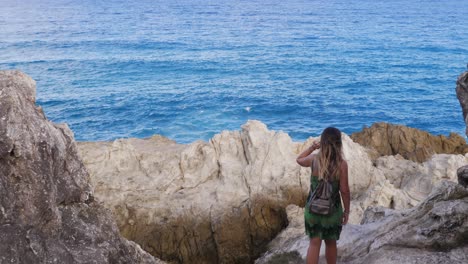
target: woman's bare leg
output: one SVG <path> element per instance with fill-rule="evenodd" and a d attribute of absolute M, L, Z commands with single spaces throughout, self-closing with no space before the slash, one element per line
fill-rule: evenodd
<path fill-rule="evenodd" d="M 309 246 L 307 254 L 307 264 L 318 264 L 320 249 L 322 240 L 318 237 L 316 237 L 310 239 Z"/>
<path fill-rule="evenodd" d="M 325 252 L 327 263 L 328 264 L 336 264 L 337 260 L 337 249 L 336 240 L 325 240 L 326 247 Z"/>

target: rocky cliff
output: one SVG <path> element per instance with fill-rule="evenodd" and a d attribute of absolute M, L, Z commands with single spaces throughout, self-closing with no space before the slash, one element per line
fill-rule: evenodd
<path fill-rule="evenodd" d="M 65 124 L 54 124 L 46 119 L 40 107 L 35 106 L 35 82 L 28 76 L 18 71 L 0 71 L 0 263 L 160 263 L 136 244 L 121 237 L 118 229 L 109 211 L 95 201 L 93 191 L 89 181 L 89 176 L 78 155 L 72 132 Z"/>
<path fill-rule="evenodd" d="M 310 168 L 301 168 L 295 161 L 297 155 L 316 138 L 310 138 L 305 142 L 293 142 L 287 134 L 270 130 L 260 121 L 249 121 L 238 131 L 225 131 L 216 135 L 208 142 L 199 141 L 186 145 L 178 144 L 159 135 L 148 139 L 120 139 L 113 142 L 79 142 L 79 149 L 96 191 L 96 196 L 112 209 L 124 236 L 138 243 L 145 249 L 161 259 L 186 263 L 229 263 L 252 263 L 266 248 L 267 243 L 288 225 L 286 207 L 291 204 L 303 206 L 309 189 Z M 360 223 L 367 207 L 379 205 L 397 209 L 409 208 L 416 205 L 432 191 L 434 185 L 442 179 L 456 180 L 456 170 L 468 161 L 464 155 L 438 154 L 421 164 L 396 156 L 382 157 L 374 161 L 370 159 L 365 148 L 353 142 L 348 136 L 343 134 L 344 153 L 349 165 L 350 184 L 352 195 L 351 223 Z"/>

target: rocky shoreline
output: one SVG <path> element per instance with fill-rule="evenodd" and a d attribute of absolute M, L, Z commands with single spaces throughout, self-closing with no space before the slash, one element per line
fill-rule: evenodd
<path fill-rule="evenodd" d="M 310 170 L 296 165 L 295 157 L 316 138 L 312 137 L 304 142 L 294 142 L 285 132 L 269 130 L 262 122 L 251 120 L 242 126 L 240 131 L 224 131 L 207 141 L 196 141 L 190 144 L 180 144 L 158 135 L 145 139 L 119 139 L 112 142 L 75 142 L 72 133 L 66 125 L 56 125 L 47 120 L 41 109 L 35 105 L 35 82 L 20 71 L 0 71 L 0 162 L 2 202 L 0 224 L 3 231 L 0 240 L 4 246 L 0 246 L 1 262 L 28 263 L 33 260 L 37 263 L 87 263 L 91 259 L 96 263 L 164 263 L 158 259 L 172 263 L 303 263 L 307 239 L 303 231 L 302 212 L 308 190 Z M 436 136 L 413 128 L 381 123 L 349 136 L 343 133 L 344 153 L 349 165 L 350 185 L 352 196 L 350 225 L 346 226 L 339 244 L 341 263 L 404 263 L 424 259 L 424 263 L 465 263 L 468 232 L 468 197 L 466 189 L 457 184 L 457 169 L 463 183 L 467 169 L 458 169 L 468 164 L 467 144 L 460 135 Z M 461 95 L 466 84 L 465 74 L 460 77 L 457 90 Z"/>
<path fill-rule="evenodd" d="M 78 148 L 91 177 L 97 199 L 113 211 L 122 234 L 127 238 L 136 242 L 153 255 L 165 260 L 186 263 L 194 259 L 202 263 L 251 263 L 267 249 L 266 245 L 289 224 L 286 209 L 288 205 L 304 206 L 309 186 L 310 169 L 302 168 L 295 163 L 295 157 L 316 138 L 311 137 L 305 143 L 293 142 L 287 134 L 270 130 L 261 122 L 251 120 L 242 126 L 241 131 L 224 131 L 207 142 L 199 141 L 186 145 L 178 144 L 160 136 L 147 139 L 120 139 L 113 142 L 79 142 Z M 352 141 L 349 136 L 343 135 L 345 157 L 349 165 L 352 198 L 350 223 L 359 225 L 368 206 L 381 206 L 399 210 L 413 207 L 425 199 L 439 182 L 446 180 L 457 181 L 457 168 L 468 164 L 468 155 L 454 154 L 434 154 L 427 161 L 420 163 L 405 159 L 401 155 L 391 156 L 382 156 L 372 160 L 368 154 L 374 152 Z M 441 145 L 448 145 L 452 139 L 443 137 Z M 421 132 L 414 129 L 414 138 Z M 408 148 L 399 143 L 404 150 Z M 440 141 L 441 137 L 434 139 Z"/>

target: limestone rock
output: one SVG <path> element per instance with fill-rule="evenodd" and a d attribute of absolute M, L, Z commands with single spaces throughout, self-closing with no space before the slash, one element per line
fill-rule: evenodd
<path fill-rule="evenodd" d="M 404 126 L 385 123 L 375 123 L 369 128 L 364 128 L 362 132 L 353 133 L 351 137 L 353 141 L 369 148 L 376 152 L 378 156 L 393 155 L 399 154 L 406 159 L 419 162 L 424 162 L 434 154 L 466 154 L 468 151 L 468 147 L 464 138 L 455 133 L 451 133 L 448 138 L 442 135 L 434 136 L 424 131 Z"/>
<path fill-rule="evenodd" d="M 266 244 L 287 225 L 286 206 L 292 204 L 304 206 L 310 183 L 310 168 L 301 168 L 296 162 L 296 156 L 316 138 L 311 138 L 303 143 L 294 143 L 286 133 L 268 130 L 265 124 L 250 119 L 239 131 L 225 131 L 214 136 L 209 142 L 197 141 L 187 145 L 178 144 L 162 137 L 155 137 L 147 139 L 120 139 L 113 142 L 79 142 L 80 153 L 90 174 L 97 198 L 103 201 L 114 213 L 121 231 L 126 238 L 135 241 L 152 254 L 165 260 L 192 263 L 195 258 L 200 263 L 250 263 L 265 250 Z M 374 168 L 365 149 L 352 141 L 347 135 L 343 135 L 345 155 L 349 162 L 350 184 L 353 197 L 358 197 L 373 184 Z"/>
<path fill-rule="evenodd" d="M 457 181 L 457 169 L 462 166 L 468 163 L 468 156 L 443 154 L 436 154 L 424 163 L 418 163 L 392 156 L 382 157 L 377 160 L 377 169 L 381 170 L 387 180 L 392 184 L 395 189 L 401 190 L 401 194 L 407 198 L 400 197 L 400 199 L 392 198 L 394 204 L 387 206 L 393 209 L 403 209 L 412 207 L 427 197 L 432 191 L 434 186 L 438 183 L 443 180 Z"/>
<path fill-rule="evenodd" d="M 366 211 L 366 216 L 363 220 L 364 225 L 346 225 L 338 242 L 338 263 L 356 264 L 361 263 L 378 264 L 417 263 L 468 263 L 468 242 L 466 238 L 468 234 L 468 189 L 449 181 L 442 181 L 424 201 L 414 208 L 399 211 L 382 208 L 370 209 Z M 256 264 L 273 263 L 275 258 L 286 256 L 294 256 L 289 263 L 304 263 L 309 242 L 307 237 L 296 227 L 300 224 L 296 224 L 281 233 L 278 238 L 271 242 L 269 251 L 256 261 Z M 293 213 L 291 217 L 302 219 L 300 213 Z M 320 259 L 324 259 L 323 252 Z M 290 220 L 292 222 L 301 220 Z"/>
<path fill-rule="evenodd" d="M 266 244 L 287 225 L 286 206 L 291 205 L 304 206 L 310 182 L 310 168 L 300 168 L 295 161 L 297 155 L 318 138 L 310 138 L 304 143 L 293 142 L 287 134 L 268 130 L 262 122 L 252 120 L 245 123 L 240 131 L 225 131 L 214 136 L 209 142 L 197 141 L 184 146 L 160 136 L 147 139 L 120 139 L 113 142 L 81 142 L 78 146 L 95 188 L 96 196 L 112 209 L 122 233 L 126 238 L 135 241 L 152 254 L 163 259 L 187 263 L 196 259 L 201 263 L 232 263 L 241 262 L 250 263 L 266 249 Z M 347 135 L 343 134 L 344 155 L 349 165 L 349 180 L 352 197 L 350 223 L 359 224 L 368 206 L 382 206 L 399 209 L 415 206 L 431 192 L 434 184 L 443 179 L 456 180 L 456 169 L 467 163 L 467 157 L 460 155 L 435 155 L 427 162 L 420 164 L 396 156 L 382 157 L 373 164 L 365 148 L 352 141 Z"/>
<path fill-rule="evenodd" d="M 466 166 L 460 167 L 457 171 L 459 185 L 460 183 L 463 186 L 468 188 L 468 165 L 464 165 Z"/>
<path fill-rule="evenodd" d="M 255 125 L 254 133 L 232 132 L 226 131 L 213 137 L 209 142 L 197 141 L 189 145 L 181 145 L 166 140 L 144 139 L 117 140 L 111 143 L 80 143 L 81 153 L 95 183 L 97 197 L 102 199 L 113 210 L 123 234 L 128 238 L 137 242 L 154 255 L 164 259 L 187 263 L 217 263 L 252 262 L 255 255 L 260 253 L 262 246 L 287 225 L 286 213 L 278 201 L 289 203 L 301 203 L 306 186 L 301 186 L 299 170 L 294 164 L 294 146 L 289 138 L 284 138 L 285 134 L 268 131 L 263 124 L 252 122 L 242 127 L 245 132 Z M 286 161 L 272 165 L 272 160 L 265 157 L 274 154 L 279 155 L 275 158 Z M 274 166 L 276 171 L 273 176 L 270 169 L 262 170 L 262 166 Z M 262 191 L 260 182 L 269 182 L 269 188 Z M 288 184 L 280 187 L 280 181 L 284 182 L 286 178 L 291 179 Z M 265 151 L 262 144 L 267 144 L 272 152 Z M 275 184 L 271 179 L 279 180 Z"/>
<path fill-rule="evenodd" d="M 375 168 L 372 172 L 374 177 L 374 181 L 367 191 L 362 194 L 351 201 L 351 212 L 349 222 L 353 224 L 360 223 L 366 209 L 371 206 L 382 206 L 393 209 L 403 209 L 410 208 L 417 205 L 429 195 L 433 190 L 434 186 L 443 180 L 457 181 L 457 169 L 462 166 L 468 163 L 468 156 L 443 154 L 437 154 L 432 156 L 429 160 L 423 163 L 419 163 L 404 159 L 400 156 L 385 156 L 377 159 Z"/>
<path fill-rule="evenodd" d="M 468 137 L 468 71 L 466 71 L 459 76 L 457 80 L 456 92 L 461 108 L 462 108 L 463 116 L 466 126 L 466 134 Z"/>
<path fill-rule="evenodd" d="M 0 71 L 0 253 L 0 263 L 160 263 L 134 243 L 122 238 L 110 212 L 93 199 L 93 190 L 89 182 L 89 176 L 78 155 L 72 132 L 65 124 L 54 124 L 46 119 L 41 109 L 35 105 L 35 82 L 28 76 L 19 71 Z"/>

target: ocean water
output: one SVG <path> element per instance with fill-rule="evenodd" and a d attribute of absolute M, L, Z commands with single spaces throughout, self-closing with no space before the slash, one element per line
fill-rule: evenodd
<path fill-rule="evenodd" d="M 37 80 L 37 102 L 53 122 L 67 122 L 79 141 L 110 140 L 123 137 L 146 137 L 159 133 L 184 144 L 198 139 L 206 140 L 223 130 L 237 130 L 249 119 L 261 120 L 271 129 L 288 132 L 296 142 L 318 134 L 327 126 L 333 125 L 350 134 L 376 122 L 385 121 L 423 129 L 435 134 L 464 133 L 462 113 L 455 93 L 456 77 L 466 69 L 468 61 L 468 24 L 466 20 L 467 0 L 355 0 L 279 1 L 275 0 L 223 1 L 174 0 L 106 1 L 40 0 L 12 1 L 0 0 L 0 69 L 20 69 Z"/>

